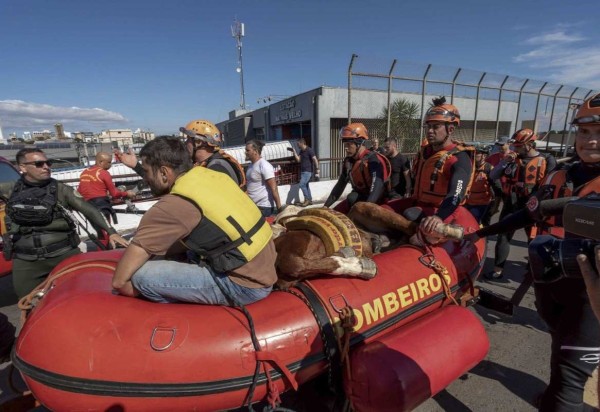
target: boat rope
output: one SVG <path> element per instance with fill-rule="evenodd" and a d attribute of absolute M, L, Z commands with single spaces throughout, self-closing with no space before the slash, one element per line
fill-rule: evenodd
<path fill-rule="evenodd" d="M 419 257 L 419 261 L 424 265 L 429 268 L 431 268 L 438 277 L 442 286 L 445 295 L 454 305 L 460 306 L 452 294 L 451 287 L 446 281 L 446 277 L 448 277 L 450 272 L 448 270 L 442 263 L 435 259 L 434 255 L 430 248 L 427 248 L 428 252 Z"/>
<path fill-rule="evenodd" d="M 54 282 L 61 277 L 80 269 L 97 268 L 106 269 L 113 272 L 115 271 L 117 262 L 109 260 L 104 260 L 99 262 L 96 260 L 88 260 L 83 262 L 79 261 L 66 266 L 58 272 L 48 277 L 28 294 L 19 300 L 18 307 L 21 311 L 21 316 L 20 320 L 22 325 L 24 324 L 28 314 L 54 285 Z"/>
<path fill-rule="evenodd" d="M 268 363 L 272 363 L 280 369 L 281 374 L 287 378 L 296 391 L 299 386 L 289 370 L 279 359 L 273 352 L 262 350 L 256 335 L 255 325 L 251 315 L 244 305 L 228 292 L 214 273 L 209 271 L 220 290 L 227 300 L 230 307 L 238 309 L 244 314 L 247 319 L 252 343 L 255 351 L 256 365 L 251 384 L 243 404 L 247 405 L 248 411 L 253 412 L 252 402 L 260 371 L 261 365 L 263 366 L 267 380 L 267 390 L 268 394 L 267 399 L 272 410 L 278 407 L 281 401 L 277 385 L 272 382 L 268 368 Z"/>
<path fill-rule="evenodd" d="M 292 289 L 287 288 L 285 289 L 278 289 L 282 292 L 292 294 L 302 301 L 311 312 L 317 324 L 323 346 L 323 353 L 328 366 L 328 386 L 334 390 L 334 380 L 333 376 L 334 364 L 338 363 L 333 361 L 337 350 L 329 338 L 322 321 L 321 317 L 316 312 L 314 307 L 306 296 Z M 300 290 L 305 291 L 306 287 L 302 283 L 308 282 L 305 280 L 297 285 Z M 312 290 L 312 288 L 308 290 Z"/>
<path fill-rule="evenodd" d="M 341 364 L 344 371 L 344 378 L 347 384 L 345 387 L 346 395 L 346 399 L 349 404 L 350 410 L 354 410 L 350 395 L 351 395 L 351 387 L 352 377 L 350 355 L 350 338 L 357 323 L 357 319 L 351 306 L 345 306 L 339 311 L 341 324 L 344 332 L 342 337 L 340 338 L 341 344 Z"/>

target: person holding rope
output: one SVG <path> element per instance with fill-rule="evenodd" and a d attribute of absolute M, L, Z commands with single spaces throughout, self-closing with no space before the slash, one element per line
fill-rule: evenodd
<path fill-rule="evenodd" d="M 142 218 L 136 234 L 117 267 L 111 284 L 120 294 L 130 297 L 142 297 L 158 303 L 183 302 L 220 305 L 246 305 L 268 297 L 277 279 L 275 268 L 276 253 L 270 227 L 253 201 L 227 175 L 202 167 L 194 167 L 188 149 L 179 138 L 159 137 L 146 144 L 140 153 L 145 180 L 159 200 Z M 197 264 L 171 260 L 191 250 L 200 258 Z"/>
<path fill-rule="evenodd" d="M 63 183 L 51 178 L 51 170 L 52 160 L 48 159 L 42 150 L 35 148 L 26 148 L 18 151 L 15 159 L 22 177 L 16 182 L 6 207 L 7 213 L 5 220 L 7 231 L 4 250 L 5 258 L 13 260 L 13 283 L 16 294 L 20 298 L 24 297 L 46 278 L 53 268 L 66 258 L 81 253 L 78 247 L 80 240 L 77 234 L 75 222 L 69 217 L 69 208 L 81 213 L 93 224 L 106 231 L 109 235 L 110 246 L 118 244 L 127 246 L 128 242 L 119 235 L 97 208 L 85 201 L 78 192 Z"/>

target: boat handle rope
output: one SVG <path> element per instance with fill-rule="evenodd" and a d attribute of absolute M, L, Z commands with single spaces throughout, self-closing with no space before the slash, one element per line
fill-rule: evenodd
<path fill-rule="evenodd" d="M 449 275 L 449 271 L 443 264 L 436 260 L 434 255 L 430 249 L 429 252 L 425 253 L 417 259 L 423 264 L 423 265 L 433 270 L 440 280 L 445 296 L 453 303 L 458 306 L 461 306 L 456 300 L 452 294 L 450 289 L 450 285 L 446 282 L 445 275 Z"/>
<path fill-rule="evenodd" d="M 54 282 L 61 277 L 80 269 L 93 268 L 98 268 L 107 269 L 114 272 L 116 268 L 116 262 L 112 261 L 103 261 L 108 262 L 112 264 L 104 263 L 100 263 L 96 261 L 89 260 L 84 262 L 77 262 L 67 266 L 57 273 L 48 277 L 28 294 L 19 300 L 18 307 L 21 311 L 20 321 L 22 326 L 24 324 L 29 313 L 47 293 L 51 289 L 54 287 Z"/>

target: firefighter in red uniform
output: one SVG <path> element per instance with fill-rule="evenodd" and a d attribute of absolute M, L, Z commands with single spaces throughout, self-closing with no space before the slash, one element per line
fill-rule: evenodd
<path fill-rule="evenodd" d="M 600 351 L 600 328 L 593 312 L 583 279 L 574 276 L 568 277 L 557 276 L 558 280 L 551 283 L 534 283 L 537 310 L 540 316 L 547 324 L 552 338 L 550 382 L 540 401 L 540 411 L 584 411 L 583 390 L 586 382 L 599 363 Z M 550 173 L 540 188 L 538 197 L 558 198 L 572 196 L 582 197 L 593 192 L 600 193 L 600 93 L 582 103 L 574 121 L 578 129 L 575 140 L 576 157 L 560 166 L 554 173 Z M 474 235 L 468 236 L 472 241 L 479 237 L 489 236 L 503 231 L 514 230 L 532 224 L 533 220 L 525 208 L 495 224 L 480 230 Z M 562 221 L 560 215 L 543 222 L 540 228 L 542 232 L 561 236 Z"/>
<path fill-rule="evenodd" d="M 476 150 L 475 161 L 475 176 L 468 195 L 465 207 L 471 212 L 478 222 L 485 226 L 489 225 L 491 216 L 490 212 L 490 208 L 495 200 L 496 194 L 500 192 L 500 188 L 494 186 L 494 182 L 490 178 L 490 174 L 493 168 L 491 164 L 486 161 L 486 157 L 489 151 L 487 148 L 480 148 Z"/>
<path fill-rule="evenodd" d="M 365 143 L 369 138 L 368 131 L 362 123 L 352 123 L 340 129 L 340 138 L 343 142 L 346 155 L 342 165 L 342 170 L 337 182 L 325 203 L 325 207 L 331 206 L 342 194 L 348 182 L 351 182 L 352 189 L 345 201 L 336 206 L 337 211 L 347 213 L 354 204 L 360 201 L 380 204 L 384 201 L 391 170 L 390 162 L 384 155 L 366 148 Z"/>
<path fill-rule="evenodd" d="M 514 152 L 506 155 L 498 165 L 492 171 L 490 175 L 492 180 L 500 179 L 502 187 L 502 197 L 503 205 L 499 220 L 525 207 L 528 198 L 536 192 L 545 176 L 556 167 L 556 161 L 552 155 L 544 155 L 536 150 L 535 143 L 538 137 L 531 129 L 521 129 L 514 133 L 511 140 Z M 489 279 L 494 280 L 502 278 L 502 272 L 510 251 L 510 243 L 515 231 L 499 234 L 495 248 L 495 259 L 493 271 L 485 275 Z M 526 227 L 528 238 L 530 235 L 531 227 Z"/>
<path fill-rule="evenodd" d="M 98 152 L 96 156 L 96 164 L 93 166 L 84 170 L 80 176 L 80 182 L 77 190 L 85 200 L 98 208 L 109 222 L 116 223 L 116 214 L 112 206 L 111 199 L 126 198 L 132 199 L 136 196 L 135 192 L 130 190 L 125 191 L 121 191 L 116 188 L 111 175 L 108 171 L 112 165 L 112 157 L 109 153 L 103 152 Z M 98 234 L 98 240 L 107 248 L 110 240 L 107 232 L 98 227 L 92 225 Z"/>
<path fill-rule="evenodd" d="M 433 105 L 427 112 L 424 119 L 427 144 L 421 150 L 415 165 L 415 181 L 413 197 L 418 206 L 434 207 L 435 211 L 433 215 L 425 217 L 421 222 L 420 227 L 425 234 L 434 232 L 438 224 L 450 218 L 459 206 L 465 203 L 467 194 L 473 178 L 473 149 L 452 138 L 455 128 L 460 125 L 460 115 L 458 110 L 455 106 L 446 103 L 445 98 L 433 99 Z"/>

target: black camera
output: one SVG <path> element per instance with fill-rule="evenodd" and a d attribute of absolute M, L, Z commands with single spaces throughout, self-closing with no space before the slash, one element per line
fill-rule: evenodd
<path fill-rule="evenodd" d="M 565 239 L 559 239 L 553 236 L 547 235 L 538 236 L 530 243 L 528 247 L 530 268 L 535 282 L 542 283 L 550 283 L 563 278 L 581 278 L 582 274 L 576 259 L 577 255 L 585 254 L 593 263 L 594 259 L 594 248 L 600 244 L 600 195 L 595 193 L 583 198 L 567 203 L 564 208 L 562 216 L 563 227 L 567 235 Z"/>

